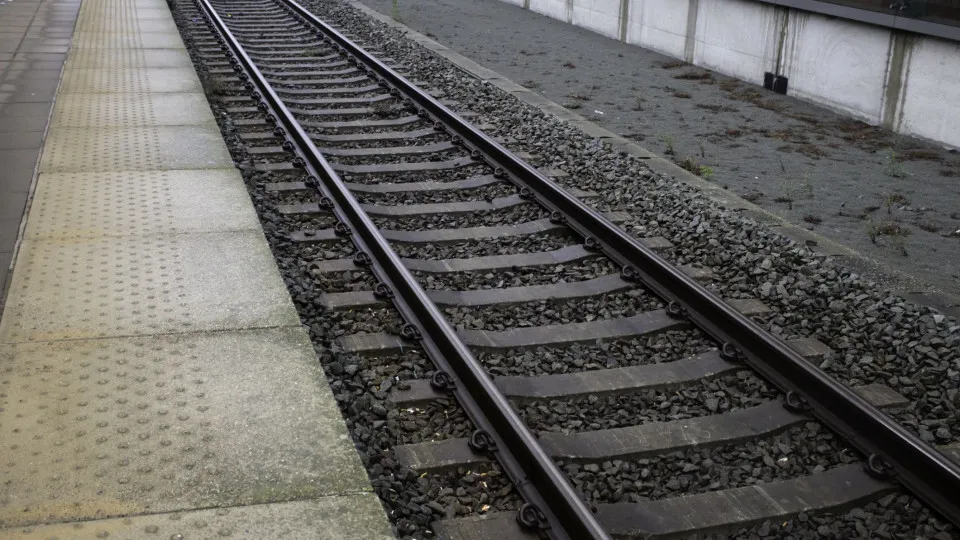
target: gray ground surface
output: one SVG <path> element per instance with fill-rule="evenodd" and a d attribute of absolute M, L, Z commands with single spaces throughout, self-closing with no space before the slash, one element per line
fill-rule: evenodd
<path fill-rule="evenodd" d="M 360 0 L 368 6 L 391 16 L 462 54 L 578 112 L 606 128 L 634 140 L 775 213 L 951 293 L 960 293 L 960 184 L 960 156 L 956 152 L 864 124 L 816 106 L 680 62 L 660 54 L 633 46 L 494 0 L 392 0 Z"/>

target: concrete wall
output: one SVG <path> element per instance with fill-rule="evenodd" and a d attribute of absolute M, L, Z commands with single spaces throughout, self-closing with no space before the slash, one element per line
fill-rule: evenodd
<path fill-rule="evenodd" d="M 871 123 L 960 149 L 960 43 L 953 42 L 747 0 L 504 0 L 544 15 L 762 86 L 766 72 L 788 77 L 788 93 Z"/>

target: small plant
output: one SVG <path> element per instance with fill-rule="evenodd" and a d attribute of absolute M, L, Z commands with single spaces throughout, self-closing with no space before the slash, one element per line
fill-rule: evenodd
<path fill-rule="evenodd" d="M 705 80 L 712 79 L 713 77 L 712 73 L 706 72 L 688 71 L 681 74 L 673 76 L 674 79 L 683 80 Z"/>
<path fill-rule="evenodd" d="M 707 180 L 708 180 L 714 175 L 714 170 L 712 167 L 701 165 L 695 157 L 690 156 L 676 162 L 680 167 Z"/>
<path fill-rule="evenodd" d="M 791 198 L 786 196 L 779 196 L 775 198 L 774 197 L 773 201 L 779 203 L 784 203 L 788 204 L 788 207 L 791 211 L 793 208 L 792 204 L 795 200 Z"/>
<path fill-rule="evenodd" d="M 886 207 L 888 215 L 892 213 L 891 208 L 896 204 L 905 204 L 908 202 L 905 196 L 901 194 L 897 193 L 891 193 L 884 195 L 882 205 Z"/>
<path fill-rule="evenodd" d="M 909 255 L 906 248 L 906 240 L 904 235 L 896 235 L 890 237 L 891 245 L 901 256 L 906 257 Z"/>
<path fill-rule="evenodd" d="M 895 149 L 896 148 L 889 148 L 887 154 L 887 159 L 885 165 L 884 163 L 883 171 L 885 175 L 895 178 L 903 178 L 907 176 L 902 160 L 900 160 Z"/>
<path fill-rule="evenodd" d="M 814 192 L 812 184 L 810 177 L 808 173 L 804 173 L 801 180 L 800 187 L 802 193 L 808 198 L 814 198 Z"/>
<path fill-rule="evenodd" d="M 866 233 L 873 244 L 877 243 L 878 232 L 876 223 L 872 220 L 868 218 L 865 224 Z"/>
<path fill-rule="evenodd" d="M 674 142 L 676 141 L 672 135 L 667 134 L 660 136 L 660 140 L 666 145 L 666 149 L 664 153 L 668 155 L 675 155 Z"/>
<path fill-rule="evenodd" d="M 635 100 L 634 107 L 633 105 L 632 110 L 637 111 L 643 111 L 644 109 L 643 104 L 646 100 L 643 97 L 637 96 Z"/>
<path fill-rule="evenodd" d="M 399 15 L 399 0 L 392 0 L 391 7 L 391 16 L 396 22 L 401 22 L 401 19 Z"/>
<path fill-rule="evenodd" d="M 678 68 L 687 65 L 687 63 L 683 61 L 678 60 L 669 61 L 660 63 L 660 67 L 668 70 Z"/>

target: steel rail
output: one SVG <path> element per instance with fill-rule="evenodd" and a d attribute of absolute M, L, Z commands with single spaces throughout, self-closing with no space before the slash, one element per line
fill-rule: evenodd
<path fill-rule="evenodd" d="M 359 251 L 354 260 L 361 265 L 369 264 L 377 278 L 389 288 L 377 287 L 381 295 L 389 296 L 408 324 L 404 329 L 405 338 L 421 339 L 422 347 L 439 370 L 451 376 L 452 392 L 478 429 L 474 434 L 475 449 L 488 451 L 494 454 L 527 503 L 518 515 L 522 525 L 541 527 L 555 539 L 610 539 L 596 519 L 496 386 L 488 374 L 395 253 L 339 177 L 314 145 L 309 134 L 302 128 L 207 0 L 194 0 L 219 34 L 218 41 L 228 46 L 233 53 L 235 70 L 245 73 L 260 108 L 274 117 L 286 137 L 298 148 L 300 154 L 295 161 L 310 175 L 321 180 L 315 185 L 327 199 L 332 201 L 335 214 L 352 232 L 351 238 Z"/>
<path fill-rule="evenodd" d="M 586 244 L 604 252 L 623 266 L 624 276 L 637 280 L 663 298 L 691 321 L 724 345 L 725 357 L 741 360 L 787 393 L 790 406 L 804 408 L 870 458 L 868 470 L 877 475 L 896 479 L 950 521 L 960 527 L 960 467 L 854 392 L 811 364 L 791 348 L 702 286 L 508 150 L 461 118 L 445 106 L 293 0 L 274 0 L 322 31 L 325 36 L 413 103 L 459 138 L 463 145 L 476 152 L 527 195 L 552 211 L 586 239 Z"/>

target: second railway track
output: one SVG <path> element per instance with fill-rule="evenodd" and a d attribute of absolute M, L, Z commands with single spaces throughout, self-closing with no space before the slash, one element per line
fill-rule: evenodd
<path fill-rule="evenodd" d="M 892 389 L 876 383 L 847 390 L 808 361 L 828 353 L 824 345 L 811 339 L 780 342 L 750 320 L 768 309 L 756 299 L 721 300 L 704 286 L 717 276 L 696 267 L 672 267 L 655 254 L 671 244 L 661 237 L 633 239 L 614 225 L 629 214 L 590 210 L 591 191 L 568 192 L 453 112 L 452 107 L 404 79 L 404 66 L 371 54 L 297 4 L 286 0 L 178 2 L 184 33 L 203 62 L 253 168 L 276 179 L 258 188 L 275 206 L 287 244 L 300 254 L 322 294 L 297 301 L 348 318 L 364 310 L 384 313 L 325 343 L 345 355 L 381 358 L 375 373 L 391 373 L 376 386 L 383 419 L 374 429 L 400 429 L 408 442 L 391 448 L 391 464 L 424 476 L 458 474 L 491 485 L 490 496 L 463 500 L 455 480 L 438 489 L 446 494 L 432 529 L 446 538 L 541 535 L 557 538 L 680 536 L 737 530 L 767 521 L 827 512 L 887 497 L 902 486 L 955 523 L 960 519 L 958 445 L 934 449 L 881 412 L 906 401 Z M 394 517 L 401 536 L 429 526 Z"/>

